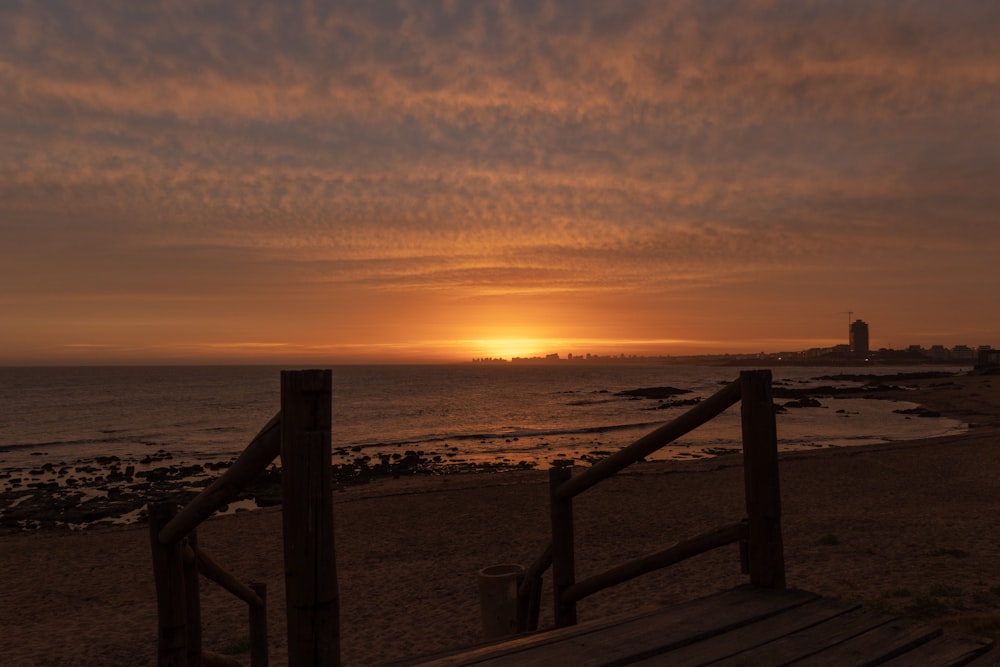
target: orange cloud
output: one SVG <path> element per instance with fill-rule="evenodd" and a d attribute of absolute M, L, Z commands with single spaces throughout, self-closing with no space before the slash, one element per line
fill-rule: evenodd
<path fill-rule="evenodd" d="M 729 320 L 764 314 L 743 329 L 771 345 L 788 338 L 768 331 L 778 319 L 822 339 L 812 322 L 849 306 L 884 313 L 899 332 L 921 328 L 923 301 L 942 305 L 971 331 L 1000 329 L 995 317 L 953 298 L 995 282 L 997 179 L 1000 174 L 1000 56 L 995 38 L 1000 16 L 992 3 L 810 4 L 768 1 L 738 3 L 497 3 L 405 2 L 310 5 L 170 3 L 30 4 L 0 7 L 0 263 L 0 284 L 16 286 L 0 297 L 20 325 L 0 343 L 17 349 L 43 321 L 71 337 L 82 302 L 99 312 L 109 340 L 141 322 L 178 323 L 169 330 L 178 340 L 243 341 L 257 311 L 281 313 L 282 322 L 312 322 L 343 350 L 369 342 L 385 350 L 422 349 L 441 340 L 596 340 L 641 341 L 728 340 Z M 275 325 L 259 338 L 315 351 L 332 349 Z M 474 332 L 476 322 L 515 319 L 525 331 Z M 209 325 L 230 334 L 200 339 L 192 332 Z M 535 333 L 549 318 L 565 323 L 563 330 Z M 930 277 L 930 263 L 948 268 Z"/>

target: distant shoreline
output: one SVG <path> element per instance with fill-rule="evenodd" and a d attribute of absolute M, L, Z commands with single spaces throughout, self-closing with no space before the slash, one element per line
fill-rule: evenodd
<path fill-rule="evenodd" d="M 754 367 L 761 366 L 836 367 L 852 367 L 935 366 L 947 366 L 974 367 L 975 361 L 971 359 L 934 359 L 923 356 L 897 356 L 886 358 L 874 356 L 868 359 L 833 357 L 812 358 L 784 357 L 768 355 L 763 356 L 730 354 L 714 355 L 672 356 L 580 356 L 552 358 L 541 357 L 502 359 L 475 359 L 461 363 L 477 365 L 543 366 L 602 365 L 606 366 L 643 364 L 650 365 L 680 365 Z"/>

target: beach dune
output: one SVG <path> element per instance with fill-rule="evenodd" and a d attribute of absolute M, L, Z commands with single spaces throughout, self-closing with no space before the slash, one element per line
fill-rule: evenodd
<path fill-rule="evenodd" d="M 973 424 L 965 435 L 929 440 L 783 454 L 780 463 L 786 567 L 789 586 L 928 618 L 972 632 L 996 636 L 1000 622 L 1000 541 L 994 528 L 1000 511 L 1000 392 L 991 376 L 963 376 L 947 383 L 924 381 L 904 398 Z M 547 484 L 544 471 L 381 480 L 335 494 L 335 524 L 341 607 L 342 652 L 345 665 L 375 664 L 462 646 L 481 639 L 476 577 L 478 569 L 501 563 L 529 564 L 548 543 Z M 148 530 L 145 525 L 74 533 L 5 536 L 0 543 L 0 651 L 5 665 L 155 665 L 156 615 Z M 708 460 L 641 464 L 587 492 L 576 502 L 578 573 L 582 577 L 743 516 L 743 481 L 738 456 Z M 268 585 L 272 664 L 285 663 L 281 511 L 270 509 L 214 518 L 199 528 L 199 544 L 238 579 Z M 581 621 L 646 605 L 694 598 L 744 583 L 735 547 L 716 551 L 593 596 L 579 605 Z M 202 585 L 204 648 L 247 660 L 247 611 L 244 604 L 206 580 Z M 548 589 L 542 603 L 542 626 L 552 622 Z"/>

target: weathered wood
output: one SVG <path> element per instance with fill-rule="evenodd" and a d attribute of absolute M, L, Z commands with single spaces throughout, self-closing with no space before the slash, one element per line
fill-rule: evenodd
<path fill-rule="evenodd" d="M 669 566 L 719 547 L 738 542 L 744 533 L 745 525 L 740 522 L 729 526 L 722 527 L 676 544 L 662 551 L 632 560 L 576 583 L 563 591 L 562 595 L 565 600 L 575 602 L 604 589 L 659 569 Z"/>
<path fill-rule="evenodd" d="M 189 562 L 182 553 L 182 559 L 184 571 L 187 641 L 188 663 L 189 667 L 202 667 L 202 635 L 200 597 L 200 585 L 197 566 L 195 562 Z M 191 531 L 184 541 L 183 549 L 191 549 L 197 553 L 197 535 L 195 531 Z"/>
<path fill-rule="evenodd" d="M 267 617 L 267 588 L 265 583 L 249 583 L 249 587 L 261 601 L 261 605 L 249 605 L 249 623 L 251 663 L 251 667 L 269 667 L 269 659 Z"/>
<path fill-rule="evenodd" d="M 289 664 L 323 666 L 340 664 L 339 609 L 334 544 L 331 464 L 332 376 L 329 370 L 283 371 L 281 375 L 281 442 L 284 555 Z"/>
<path fill-rule="evenodd" d="M 731 630 L 702 641 L 684 646 L 668 653 L 670 667 L 696 667 L 714 662 L 766 644 L 794 632 L 828 621 L 835 621 L 836 617 L 859 608 L 859 605 L 837 600 L 820 598 L 769 617 Z M 651 667 L 664 664 L 664 655 L 659 655 L 632 664 L 632 667 Z"/>
<path fill-rule="evenodd" d="M 530 587 L 524 599 L 523 606 L 521 607 L 519 619 L 519 631 L 524 632 L 532 632 L 538 630 L 543 583 L 540 577 L 530 581 Z"/>
<path fill-rule="evenodd" d="M 522 635 L 500 642 L 399 663 L 426 667 L 493 666 L 525 667 L 555 665 L 590 667 L 620 665 L 688 667 L 707 664 L 733 666 L 785 664 L 860 665 L 875 664 L 901 651 L 905 653 L 885 664 L 894 665 L 961 665 L 1000 665 L 1000 654 L 991 641 L 954 636 L 923 641 L 938 631 L 921 623 L 863 609 L 856 604 L 823 598 L 804 591 L 768 589 L 748 585 L 685 603 L 637 612 L 538 633 Z"/>
<path fill-rule="evenodd" d="M 281 446 L 281 415 L 279 411 L 260 431 L 232 465 L 223 474 L 188 503 L 174 519 L 162 529 L 158 539 L 163 543 L 169 543 L 177 541 L 226 504 L 232 501 L 244 488 L 258 477 L 279 454 Z"/>
<path fill-rule="evenodd" d="M 519 603 L 519 631 L 537 631 L 540 608 L 542 585 L 542 577 L 544 573 L 552 564 L 552 546 L 551 541 L 542 554 L 528 567 L 518 591 Z"/>
<path fill-rule="evenodd" d="M 187 667 L 188 660 L 187 616 L 184 567 L 181 545 L 175 542 L 164 544 L 159 541 L 158 537 L 161 530 L 176 514 L 177 504 L 172 502 L 149 504 L 148 509 L 153 571 L 157 600 L 158 633 L 157 650 L 157 659 L 159 667 Z"/>
<path fill-rule="evenodd" d="M 741 394 L 741 385 L 739 381 L 730 384 L 712 396 L 702 401 L 674 420 L 658 428 L 630 445 L 600 461 L 560 487 L 558 494 L 561 499 L 574 497 L 603 480 L 634 463 L 642 459 L 714 418 L 739 401 Z"/>
<path fill-rule="evenodd" d="M 518 594 L 525 594 L 529 585 L 529 580 L 533 578 L 540 578 L 544 573 L 552 564 L 552 544 L 550 542 L 534 562 L 526 569 L 524 579 Z"/>
<path fill-rule="evenodd" d="M 959 635 L 938 637 L 884 663 L 884 667 L 909 667 L 915 665 L 933 665 L 937 667 L 956 667 L 969 664 L 975 666 L 979 663 L 974 659 L 985 654 L 992 649 L 991 656 L 993 660 L 988 662 L 994 665 L 1000 663 L 1000 652 L 995 649 L 991 640 Z"/>
<path fill-rule="evenodd" d="M 251 588 L 241 582 L 214 561 L 207 553 L 200 549 L 191 549 L 189 545 L 184 551 L 185 562 L 195 563 L 200 573 L 252 607 L 262 607 L 264 603 Z"/>
<path fill-rule="evenodd" d="M 713 667 L 755 665 L 770 665 L 787 664 L 808 657 L 893 620 L 893 616 L 881 612 L 860 608 L 838 616 L 835 621 L 816 625 L 789 634 L 751 650 L 743 652 L 713 664 Z"/>
<path fill-rule="evenodd" d="M 552 536 L 552 561 L 554 604 L 554 614 L 556 627 L 572 626 L 577 622 L 576 605 L 574 601 L 566 599 L 564 592 L 575 583 L 575 554 L 572 495 L 560 497 L 560 488 L 572 478 L 572 469 L 568 466 L 553 466 L 549 471 L 550 493 L 550 512 Z"/>
<path fill-rule="evenodd" d="M 457 667 L 463 665 L 505 665 L 520 667 L 567 665 L 578 667 L 627 664 L 711 637 L 803 605 L 818 597 L 813 594 L 795 590 L 775 591 L 742 587 L 708 597 L 653 611 L 627 615 L 519 637 L 497 644 L 480 647 L 460 654 L 449 655 L 420 664 L 437 667 Z M 671 664 L 665 658 L 660 664 Z"/>
<path fill-rule="evenodd" d="M 902 655 L 942 634 L 942 630 L 935 626 L 899 619 L 880 626 L 813 655 L 798 663 L 804 667 L 812 666 L 816 667 L 828 665 L 873 665 L 880 664 L 889 659 Z"/>
<path fill-rule="evenodd" d="M 742 522 L 744 525 L 743 533 L 739 542 L 739 558 L 741 569 L 741 574 L 750 575 L 749 550 L 748 540 L 749 530 L 749 520 L 745 518 Z"/>
<path fill-rule="evenodd" d="M 767 370 L 741 372 L 739 381 L 742 395 L 741 415 L 744 462 L 745 493 L 748 524 L 747 557 L 752 585 L 770 588 L 784 588 L 786 584 L 780 519 L 781 511 L 776 428 L 771 387 L 771 372 Z"/>
<path fill-rule="evenodd" d="M 969 663 L 959 662 L 955 664 L 971 667 L 1000 667 L 1000 650 L 991 645 L 990 649 L 986 652 L 975 657 Z M 913 663 L 916 664 L 929 664 L 927 663 Z"/>

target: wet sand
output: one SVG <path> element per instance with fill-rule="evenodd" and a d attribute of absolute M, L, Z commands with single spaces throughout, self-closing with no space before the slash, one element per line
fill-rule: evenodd
<path fill-rule="evenodd" d="M 789 453 L 781 457 L 784 540 L 788 585 L 957 625 L 967 631 L 996 636 L 1000 622 L 1000 539 L 994 530 L 1000 510 L 1000 376 L 962 377 L 914 382 L 920 388 L 897 396 L 974 424 L 966 435 L 922 441 Z M 543 471 L 373 481 L 335 494 L 335 504 L 343 653 L 345 665 L 371 664 L 447 649 L 479 640 L 476 570 L 499 563 L 529 564 L 548 542 L 547 487 Z M 5 665 L 155 665 L 156 617 L 147 528 L 139 526 L 70 534 L 38 533 L 0 538 L 0 654 Z M 578 578 L 742 517 L 742 471 L 736 456 L 709 460 L 640 465 L 584 494 L 576 503 Z M 199 529 L 200 546 L 241 580 L 267 582 L 273 664 L 284 664 L 284 623 L 280 510 L 270 509 L 212 519 Z M 581 620 L 649 604 L 690 599 L 745 582 L 733 546 L 598 594 L 580 603 Z M 246 660 L 246 606 L 210 582 L 201 584 L 205 648 Z M 551 622 L 551 603 L 546 590 L 541 624 Z"/>

